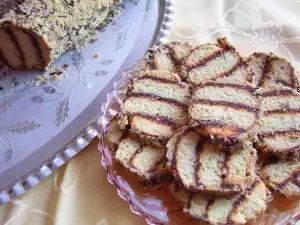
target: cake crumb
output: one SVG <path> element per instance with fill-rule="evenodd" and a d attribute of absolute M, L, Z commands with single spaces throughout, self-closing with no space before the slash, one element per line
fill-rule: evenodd
<path fill-rule="evenodd" d="M 95 53 L 93 57 L 95 58 L 99 58 L 100 56 L 100 54 L 99 53 Z"/>
<path fill-rule="evenodd" d="M 41 83 L 48 83 L 48 79 L 44 76 L 38 75 L 36 78 L 37 81 Z"/>

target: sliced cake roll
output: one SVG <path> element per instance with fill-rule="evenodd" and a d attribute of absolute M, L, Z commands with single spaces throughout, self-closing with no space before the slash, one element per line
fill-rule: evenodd
<path fill-rule="evenodd" d="M 180 81 L 179 75 L 166 71 L 154 70 L 152 71 L 148 71 L 142 72 L 141 76 L 132 80 L 128 92 L 129 93 L 155 94 L 157 96 L 162 97 L 168 99 L 173 99 L 181 103 L 185 104 L 189 101 L 190 95 L 189 89 L 187 84 Z"/>
<path fill-rule="evenodd" d="M 169 72 L 161 71 L 148 72 L 132 80 L 131 84 L 128 89 L 127 94 L 122 107 L 122 112 L 123 114 L 121 122 L 121 127 L 129 126 L 131 131 L 137 133 L 143 140 L 158 146 L 162 146 L 166 144 L 168 140 L 172 137 L 178 127 L 187 124 L 187 105 L 190 94 L 188 85 L 179 81 L 179 77 L 175 74 L 173 73 L 171 77 Z M 177 76 L 177 82 L 173 78 L 175 75 Z"/>
<path fill-rule="evenodd" d="M 211 139 L 212 142 L 225 143 L 231 146 L 236 144 L 243 139 L 248 138 L 252 136 L 256 128 L 259 115 L 259 102 L 254 89 L 247 83 L 242 84 L 239 80 L 229 77 L 215 82 L 208 82 L 195 89 L 192 98 L 192 102 L 189 108 L 189 113 L 190 119 L 189 124 L 197 129 L 198 132 Z"/>
<path fill-rule="evenodd" d="M 247 60 L 249 65 L 248 69 L 250 74 L 252 74 L 254 78 L 254 85 L 257 87 L 263 87 L 276 85 L 280 85 L 292 88 L 293 89 L 298 89 L 299 85 L 299 78 L 290 62 L 286 59 L 275 55 L 271 53 L 272 54 L 260 53 L 253 53 Z"/>
<path fill-rule="evenodd" d="M 173 183 L 170 188 L 175 197 L 183 206 L 184 212 L 199 220 L 206 222 L 213 225 L 238 224 L 244 224 L 257 218 L 260 214 L 264 213 L 272 199 L 272 195 L 263 182 L 258 177 L 254 182 L 253 181 L 243 193 L 224 197 L 214 197 L 206 194 L 202 195 L 201 193 L 193 193 L 189 192 Z"/>
<path fill-rule="evenodd" d="M 129 135 L 123 138 L 119 143 L 116 151 L 114 156 L 116 161 L 124 167 L 128 169 L 133 173 L 140 177 L 141 180 L 146 181 L 151 181 L 156 180 L 163 176 L 167 174 L 168 172 L 165 166 L 165 160 L 166 148 L 156 147 L 144 145 L 143 146 L 142 142 L 133 135 Z"/>
<path fill-rule="evenodd" d="M 279 162 L 279 163 L 266 166 L 261 170 L 260 175 L 262 179 L 269 188 L 278 192 L 287 197 L 293 197 L 300 198 L 300 162 Z"/>
<path fill-rule="evenodd" d="M 217 79 L 219 77 L 228 76 L 235 70 L 242 65 L 242 58 L 232 45 L 231 45 L 224 39 L 218 39 L 218 44 L 206 44 L 200 45 L 193 49 L 187 57 L 182 66 L 182 73 L 186 74 L 188 81 L 191 85 L 196 86 L 205 82 L 208 81 Z"/>
<path fill-rule="evenodd" d="M 261 100 L 261 125 L 258 134 L 258 147 L 262 150 L 281 159 L 300 159 L 300 94 L 297 92 L 289 88 L 280 86 L 273 86 L 275 87 L 263 88 L 258 90 Z"/>
<path fill-rule="evenodd" d="M 182 42 L 174 41 L 167 44 L 161 46 L 155 49 L 150 50 L 145 56 L 143 60 L 143 67 L 144 67 L 149 70 L 164 70 L 172 72 L 178 72 L 178 69 L 180 69 L 183 60 L 190 52 L 194 47 L 191 43 L 186 42 Z M 184 80 L 186 77 L 183 76 L 182 79 Z"/>
<path fill-rule="evenodd" d="M 232 152 L 228 152 L 220 151 L 217 145 L 205 142 L 198 132 L 191 128 L 185 128 L 174 136 L 167 145 L 167 163 L 177 181 L 183 184 L 183 186 L 189 190 L 196 191 L 202 191 L 220 195 L 238 193 L 244 189 L 246 183 L 255 178 L 256 152 L 252 147 L 250 142 Z"/>
<path fill-rule="evenodd" d="M 117 150 L 119 143 L 126 134 L 128 133 L 127 130 L 123 130 L 119 127 L 117 117 L 115 117 L 108 125 L 107 130 L 104 135 L 105 144 L 106 144 L 109 149 L 110 150 L 114 152 Z"/>

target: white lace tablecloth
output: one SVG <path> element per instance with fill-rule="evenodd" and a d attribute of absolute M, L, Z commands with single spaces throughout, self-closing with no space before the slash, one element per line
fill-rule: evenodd
<path fill-rule="evenodd" d="M 142 225 L 146 223 L 141 218 L 131 213 L 126 203 L 118 197 L 115 189 L 107 182 L 106 173 L 100 163 L 100 154 L 97 150 L 98 140 L 95 139 L 88 147 L 72 160 L 34 188 L 11 202 L 0 207 L 0 224 L 47 225 L 45 224 L 69 225 Z M 219 36 L 226 36 L 238 47 L 242 54 L 257 51 L 271 51 L 290 58 L 296 67 L 300 67 L 300 22 L 300 0 L 181 0 L 177 0 L 177 8 L 175 24 L 170 39 L 192 41 L 198 43 L 202 43 Z"/>

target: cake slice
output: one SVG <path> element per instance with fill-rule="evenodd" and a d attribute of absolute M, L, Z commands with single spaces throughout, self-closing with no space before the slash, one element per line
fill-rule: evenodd
<path fill-rule="evenodd" d="M 122 139 L 119 143 L 116 151 L 114 155 L 115 160 L 125 168 L 135 174 L 143 181 L 147 181 L 150 183 L 159 179 L 168 173 L 168 171 L 165 166 L 165 158 L 166 148 L 156 147 L 144 145 L 135 135 L 130 134 Z"/>
<path fill-rule="evenodd" d="M 182 73 L 187 77 L 188 81 L 192 86 L 196 86 L 209 81 L 217 79 L 219 77 L 228 76 L 235 70 L 242 65 L 242 58 L 232 45 L 227 42 L 226 38 L 219 38 L 217 44 L 206 44 L 200 45 L 193 49 L 190 53 L 186 58 L 182 65 Z"/>
<path fill-rule="evenodd" d="M 194 191 L 207 192 L 219 195 L 231 194 L 241 192 L 245 188 L 245 184 L 255 178 L 256 150 L 252 148 L 251 143 L 245 143 L 243 147 L 240 147 L 231 152 L 220 151 L 217 145 L 205 142 L 205 139 L 201 137 L 199 133 L 192 128 L 187 128 L 185 127 L 172 138 L 167 145 L 168 150 L 166 155 L 168 167 L 170 168 L 176 180 L 189 190 Z"/>
<path fill-rule="evenodd" d="M 190 93 L 188 85 L 184 83 L 180 82 L 178 75 L 163 71 L 154 71 L 152 72 L 146 72 L 140 76 L 132 80 L 128 88 L 126 96 L 122 106 L 122 117 L 120 121 L 121 127 L 129 126 L 131 132 L 135 132 L 144 140 L 149 143 L 159 146 L 164 146 L 174 133 L 178 127 L 187 124 L 187 110 Z"/>
<path fill-rule="evenodd" d="M 250 139 L 254 136 L 257 126 L 257 122 L 259 118 L 259 102 L 254 90 L 250 85 L 245 82 L 243 83 L 238 79 L 228 77 L 224 79 L 220 79 L 215 82 L 208 82 L 196 88 L 192 96 L 192 102 L 189 108 L 189 118 L 190 116 L 189 124 L 197 129 L 198 132 L 207 137 L 214 143 L 225 143 L 229 146 L 233 146 L 247 138 Z"/>
<path fill-rule="evenodd" d="M 284 160 L 295 159 L 300 159 L 300 94 L 292 89 L 287 87 L 279 86 L 275 86 L 271 87 L 258 89 L 261 101 L 261 125 L 258 132 L 258 145 L 259 149 L 271 155 L 274 155 L 279 158 Z"/>
<path fill-rule="evenodd" d="M 240 224 L 245 224 L 255 219 L 266 210 L 272 199 L 272 195 L 263 182 L 258 178 L 253 181 L 243 193 L 224 197 L 216 197 L 205 194 L 189 192 L 175 184 L 170 185 L 171 191 L 175 197 L 183 206 L 183 211 L 196 219 L 215 225 Z"/>
<path fill-rule="evenodd" d="M 300 198 L 300 163 L 299 161 L 297 162 L 281 162 L 274 164 L 268 165 L 263 168 L 260 173 L 260 175 L 262 179 L 269 188 L 278 192 L 287 197 L 298 198 Z"/>
<path fill-rule="evenodd" d="M 255 53 L 248 57 L 247 61 L 249 65 L 248 69 L 250 74 L 252 74 L 254 78 L 254 83 L 255 87 L 259 88 L 260 87 L 264 87 L 276 85 L 280 85 L 284 86 L 289 87 L 296 90 L 299 88 L 299 77 L 295 72 L 294 68 L 290 62 L 286 59 L 275 55 L 271 53 L 270 54 L 264 53 L 258 52 L 260 53 Z"/>
<path fill-rule="evenodd" d="M 117 149 L 120 142 L 128 133 L 127 129 L 123 130 L 121 129 L 118 124 L 118 117 L 116 116 L 110 122 L 107 127 L 107 129 L 104 134 L 104 141 L 110 151 L 115 152 Z"/>
<path fill-rule="evenodd" d="M 190 43 L 186 42 L 182 42 L 174 41 L 167 44 L 165 44 L 155 49 L 151 49 L 145 56 L 143 60 L 142 67 L 148 70 L 163 70 L 171 72 L 179 72 L 180 70 L 183 59 L 187 56 L 194 47 L 194 45 Z M 182 79 L 184 80 L 186 79 L 185 74 L 180 74 Z"/>

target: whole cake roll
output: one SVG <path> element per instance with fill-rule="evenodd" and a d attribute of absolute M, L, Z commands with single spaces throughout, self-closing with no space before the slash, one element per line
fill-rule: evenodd
<path fill-rule="evenodd" d="M 90 32 L 96 28 L 106 19 L 114 4 L 120 1 L 112 0 L 8 0 L 1 0 L 0 5 L 0 61 L 4 61 L 9 67 L 17 69 L 43 69 L 65 52 L 73 47 Z"/>

